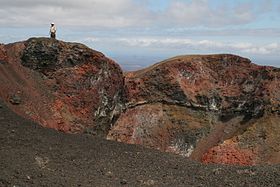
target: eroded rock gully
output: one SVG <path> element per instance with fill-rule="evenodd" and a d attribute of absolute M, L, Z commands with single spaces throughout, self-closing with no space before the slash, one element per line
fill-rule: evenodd
<path fill-rule="evenodd" d="M 278 68 L 260 66 L 253 64 L 247 59 L 233 55 L 197 55 L 195 56 L 183 56 L 172 58 L 139 71 L 127 73 L 125 77 L 125 82 L 128 97 L 127 110 L 120 117 L 108 135 L 108 139 L 135 144 L 139 144 L 164 151 L 177 153 L 205 163 L 217 163 L 247 165 L 251 165 L 267 163 L 279 163 L 279 138 L 278 133 L 280 129 L 279 107 L 280 91 L 280 72 Z"/>
<path fill-rule="evenodd" d="M 137 144 L 167 152 L 173 152 L 206 163 L 217 163 L 247 165 L 280 163 L 280 116 L 280 72 L 278 68 L 261 66 L 251 63 L 248 59 L 233 55 L 224 54 L 218 55 L 199 55 L 174 57 L 139 71 L 123 73 L 118 64 L 106 57 L 101 53 L 93 50 L 81 44 L 64 42 L 45 38 L 32 38 L 26 41 L 5 45 L 0 45 L 0 96 L 13 111 L 26 118 L 34 120 L 44 126 L 66 132 L 77 133 L 88 133 L 105 137 L 109 139 L 131 144 Z"/>

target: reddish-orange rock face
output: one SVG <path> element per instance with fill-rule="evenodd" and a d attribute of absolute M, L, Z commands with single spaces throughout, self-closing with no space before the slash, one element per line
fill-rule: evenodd
<path fill-rule="evenodd" d="M 120 117 L 106 138 L 128 143 L 139 144 L 164 151 L 177 153 L 205 163 L 218 163 L 248 165 L 261 163 L 276 162 L 275 155 L 278 155 L 279 144 L 275 142 L 280 139 L 274 132 L 267 130 L 270 128 L 278 128 L 276 124 L 280 125 L 279 111 L 280 101 L 280 69 L 255 65 L 247 59 L 233 55 L 195 55 L 191 56 L 183 56 L 172 58 L 139 71 L 127 73 L 125 79 L 128 98 L 127 109 Z M 265 142 L 258 142 L 258 131 L 264 132 L 272 144 Z M 269 119 L 274 121 L 269 123 Z M 265 127 L 268 129 L 260 130 Z"/>
<path fill-rule="evenodd" d="M 85 132 L 102 134 L 107 132 L 114 117 L 119 112 L 122 102 L 123 76 L 120 67 L 114 62 L 106 57 L 101 53 L 90 49 L 83 45 L 74 43 L 67 43 L 60 41 L 42 38 L 34 38 L 27 41 L 8 45 L 2 45 L 0 49 L 0 80 L 1 88 L 0 95 L 12 109 L 21 115 L 34 120 L 47 127 L 67 132 Z M 20 103 L 16 104 L 10 101 L 14 98 L 20 98 Z"/>
<path fill-rule="evenodd" d="M 222 144 L 218 146 L 211 148 L 208 152 L 203 155 L 202 160 L 203 163 L 212 163 L 227 164 L 231 164 L 236 165 L 234 164 L 241 165 L 255 165 L 257 162 L 257 152 L 253 150 L 249 149 L 243 149 L 239 147 L 237 143 L 231 141 L 227 141 Z"/>
<path fill-rule="evenodd" d="M 183 56 L 170 59 L 140 71 L 128 73 L 126 76 L 126 84 L 129 96 L 129 101 L 133 102 L 150 101 L 158 101 L 163 100 L 167 102 L 176 102 L 184 105 L 193 104 L 199 107 L 211 107 L 213 109 L 225 109 L 229 107 L 239 108 L 244 106 L 243 101 L 247 101 L 248 98 L 257 100 L 260 98 L 272 99 L 276 101 L 280 93 L 276 88 L 279 88 L 279 69 L 270 67 L 258 66 L 252 63 L 247 59 L 232 55 L 209 55 L 201 56 Z M 208 102 L 209 106 L 204 102 Z"/>
<path fill-rule="evenodd" d="M 23 42 L 6 45 L 0 45 L 0 98 L 5 101 L 8 106 L 20 115 L 38 122 L 44 126 L 67 132 L 84 132 L 104 136 L 108 139 L 131 144 L 137 144 L 167 152 L 179 154 L 206 163 L 215 163 L 247 165 L 280 163 L 280 91 L 280 72 L 278 68 L 259 66 L 252 63 L 248 59 L 233 55 L 204 55 L 182 56 L 172 58 L 142 70 L 128 73 L 124 76 L 119 66 L 99 52 L 92 50 L 81 44 L 65 42 L 43 38 L 33 38 Z"/>

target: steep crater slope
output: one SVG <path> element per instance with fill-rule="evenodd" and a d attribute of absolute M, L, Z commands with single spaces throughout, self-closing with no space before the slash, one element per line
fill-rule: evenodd
<path fill-rule="evenodd" d="M 280 128 L 280 72 L 278 68 L 259 66 L 252 63 L 247 59 L 233 55 L 209 55 L 183 56 L 172 58 L 142 70 L 135 72 L 126 73 L 125 78 L 119 66 L 99 52 L 93 50 L 81 44 L 64 42 L 45 38 L 32 38 L 26 41 L 5 45 L 0 45 L 0 96 L 13 111 L 22 116 L 37 122 L 43 126 L 66 132 L 77 133 L 83 132 L 96 135 L 105 136 L 109 139 L 132 144 L 138 144 L 163 151 L 176 153 L 206 163 L 217 163 L 250 165 L 266 163 L 280 163 Z"/>
<path fill-rule="evenodd" d="M 128 145 L 91 136 L 84 134 L 69 134 L 58 132 L 52 129 L 44 128 L 35 123 L 20 117 L 6 107 L 0 100 L 0 187 L 22 186 L 26 187 L 79 186 L 85 187 L 100 186 L 167 186 L 273 186 L 280 186 L 280 165 L 270 166 L 240 166 L 204 165 L 176 155 L 163 153 L 150 149 L 146 149 L 141 146 L 132 145 Z"/>
<path fill-rule="evenodd" d="M 125 79 L 127 98 L 126 111 L 122 114 L 108 134 L 107 139 L 134 144 L 139 144 L 164 151 L 177 153 L 207 163 L 217 163 L 250 165 L 266 163 L 280 163 L 280 135 L 280 119 L 279 115 L 280 107 L 280 69 L 255 65 L 247 59 L 238 56 L 226 55 L 209 55 L 181 56 L 172 58 L 139 71 L 127 73 Z"/>
<path fill-rule="evenodd" d="M 123 74 L 118 64 L 104 56 L 102 53 L 95 51 L 81 44 L 75 43 L 70 43 L 44 38 L 32 38 L 26 41 L 5 45 L 0 45 L 0 86 L 1 84 L 0 96 L 12 110 L 24 117 L 31 119 L 45 126 L 66 132 L 86 132 L 101 135 L 105 135 L 121 109 L 124 82 L 123 79 Z"/>

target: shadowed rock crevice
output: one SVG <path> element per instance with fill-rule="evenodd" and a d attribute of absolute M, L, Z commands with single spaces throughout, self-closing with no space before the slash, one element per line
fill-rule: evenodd
<path fill-rule="evenodd" d="M 0 80 L 3 86 L 6 81 L 14 87 L 5 86 L 1 89 L 1 97 L 5 99 L 7 93 L 14 96 L 16 92 L 21 92 L 21 103 L 17 106 L 10 106 L 14 111 L 47 127 L 54 128 L 61 131 L 77 133 L 80 132 L 85 132 L 102 136 L 106 135 L 112 124 L 113 119 L 121 113 L 123 102 L 123 93 L 124 87 L 123 74 L 118 64 L 99 52 L 91 49 L 82 44 L 65 42 L 46 38 L 32 38 L 26 41 L 3 46 L 3 52 L 7 54 L 2 56 L 8 63 L 2 65 L 0 71 L 2 72 Z M 19 81 L 14 80 L 14 76 L 24 84 L 19 84 Z"/>
<path fill-rule="evenodd" d="M 141 146 L 124 144 L 106 140 L 96 137 L 89 136 L 85 134 L 68 134 L 49 129 L 43 128 L 38 124 L 22 118 L 11 111 L 0 101 L 0 178 L 0 186 L 23 186 L 34 187 L 43 186 L 47 187 L 52 186 L 159 186 L 248 186 L 279 186 L 280 182 L 280 165 L 256 166 L 252 167 L 220 165 L 214 164 L 206 165 L 172 154 L 163 153 L 156 150 L 146 149 Z M 177 137 L 182 139 L 183 144 L 178 143 L 178 147 L 188 149 L 185 145 L 184 141 L 193 141 L 193 139 L 185 139 L 182 137 Z M 260 131 L 258 135 L 265 135 Z M 250 134 L 245 137 L 251 139 Z"/>
<path fill-rule="evenodd" d="M 279 74 L 277 68 L 260 66 L 254 64 L 248 59 L 233 55 L 223 54 L 221 55 L 199 55 L 174 57 L 139 71 L 126 73 L 125 82 L 128 97 L 127 110 L 120 117 L 109 133 L 108 138 L 127 143 L 138 144 L 168 152 L 173 152 L 207 163 L 212 162 L 247 165 L 270 162 L 263 150 L 271 150 L 270 157 L 277 153 L 267 144 L 255 144 L 251 147 L 241 146 L 239 140 L 243 136 L 260 121 L 263 126 L 269 125 L 262 119 L 266 118 L 275 120 L 280 118 L 270 111 L 279 107 L 280 89 Z M 227 159 L 222 160 L 224 155 L 228 153 Z M 244 153 L 244 157 L 240 156 Z"/>
<path fill-rule="evenodd" d="M 280 137 L 275 133 L 280 131 L 280 80 L 280 73 L 279 68 L 260 66 L 254 64 L 248 59 L 234 55 L 227 54 L 213 55 L 195 55 L 174 57 L 139 71 L 123 73 L 118 64 L 99 52 L 91 49 L 82 44 L 65 42 L 46 38 L 32 38 L 26 41 L 5 45 L 0 45 L 0 96 L 8 107 L 18 114 L 39 123 L 43 126 L 70 133 L 83 133 L 105 137 L 109 139 L 131 144 L 137 144 L 167 152 L 179 154 L 206 163 L 219 163 L 248 165 L 272 163 L 279 163 Z"/>

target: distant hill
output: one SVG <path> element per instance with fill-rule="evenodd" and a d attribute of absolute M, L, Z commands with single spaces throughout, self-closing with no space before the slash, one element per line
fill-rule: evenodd
<path fill-rule="evenodd" d="M 279 116 L 280 108 L 280 68 L 260 66 L 251 63 L 249 59 L 227 54 L 218 55 L 202 55 L 180 56 L 169 59 L 144 69 L 126 74 L 125 81 L 128 96 L 127 109 L 120 117 L 109 133 L 108 138 L 116 141 L 138 144 L 168 152 L 174 152 L 207 163 L 217 163 L 251 165 L 265 163 L 279 163 L 280 154 L 279 137 L 280 120 Z"/>

